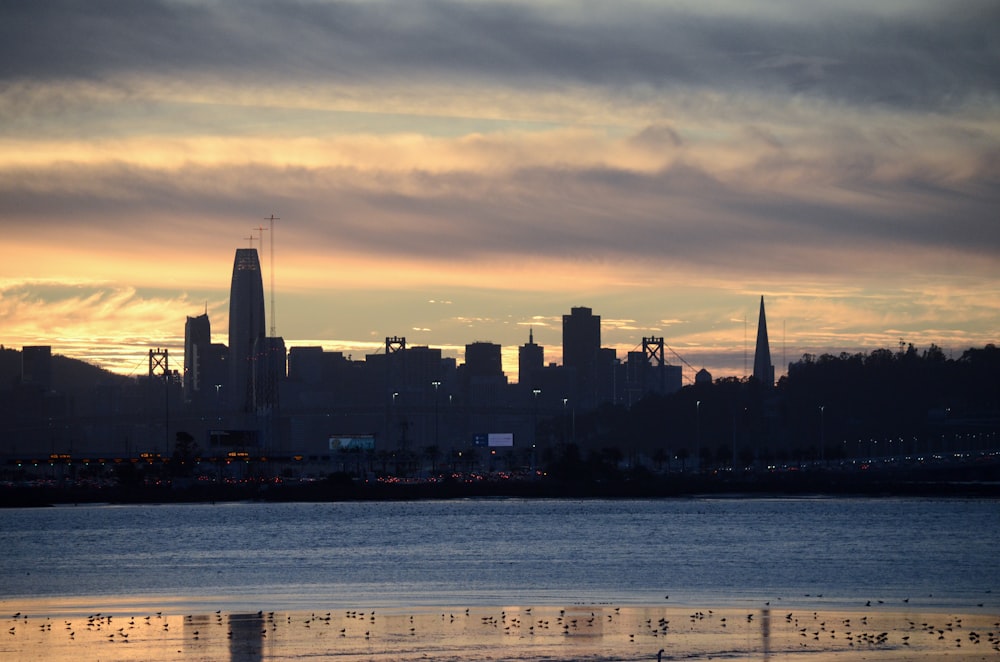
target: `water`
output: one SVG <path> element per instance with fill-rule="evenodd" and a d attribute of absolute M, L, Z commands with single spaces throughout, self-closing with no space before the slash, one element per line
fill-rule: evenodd
<path fill-rule="evenodd" d="M 299 610 L 343 608 L 590 604 L 723 606 L 772 604 L 854 608 L 865 604 L 908 605 L 908 609 L 1000 608 L 1000 503 L 994 500 L 873 499 L 704 499 L 682 500 L 538 500 L 492 499 L 431 502 L 275 503 L 91 506 L 0 510 L 0 598 L 9 605 L 28 598 L 47 600 L 58 610 L 100 610 L 102 604 L 128 600 L 128 609 L 189 609 L 193 603 L 206 610 Z"/>

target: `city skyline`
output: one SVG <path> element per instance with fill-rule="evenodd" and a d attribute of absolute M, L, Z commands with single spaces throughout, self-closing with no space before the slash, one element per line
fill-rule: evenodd
<path fill-rule="evenodd" d="M 259 246 L 267 296 L 274 265 L 276 331 L 289 346 L 318 345 L 360 358 L 396 335 L 459 359 L 468 342 L 502 344 L 504 372 L 517 375 L 517 349 L 532 333 L 547 362 L 561 363 L 561 315 L 583 305 L 602 317 L 601 342 L 622 357 L 646 336 L 659 336 L 686 361 L 717 376 L 749 376 L 759 296 L 766 297 L 775 377 L 802 354 L 937 345 L 951 355 L 997 341 L 1000 316 L 1000 209 L 998 59 L 988 31 L 1000 18 L 989 2 L 923 3 L 717 4 L 705 9 L 627 2 L 610 10 L 572 2 L 323 2 L 274 8 L 264 3 L 158 3 L 126 8 L 67 5 L 59 11 L 0 9 L 9 34 L 0 47 L 0 210 L 4 233 L 0 274 L 0 342 L 10 347 L 37 345 L 126 374 L 143 374 L 150 346 L 183 353 L 185 318 L 208 313 L 215 343 L 226 340 L 233 249 Z M 275 266 L 268 254 L 273 213 Z"/>

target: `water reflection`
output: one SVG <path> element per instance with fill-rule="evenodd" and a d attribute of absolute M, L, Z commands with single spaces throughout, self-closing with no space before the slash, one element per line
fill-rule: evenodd
<path fill-rule="evenodd" d="M 770 625 L 771 627 L 770 613 L 770 609 L 761 609 L 761 628 L 762 650 L 762 657 L 765 662 L 770 659 L 770 648 L 771 644 L 770 639 Z"/>
<path fill-rule="evenodd" d="M 229 655 L 232 662 L 252 662 L 264 659 L 263 642 L 266 634 L 263 614 L 259 612 L 252 614 L 230 614 L 228 618 Z"/>

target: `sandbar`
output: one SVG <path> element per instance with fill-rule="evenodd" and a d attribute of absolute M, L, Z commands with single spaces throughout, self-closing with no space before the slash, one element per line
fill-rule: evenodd
<path fill-rule="evenodd" d="M 41 600 L 4 599 L 0 607 L 18 610 L 0 614 L 6 632 L 0 642 L 1 659 L 88 660 L 230 660 L 234 662 L 323 659 L 388 661 L 409 660 L 588 660 L 593 661 L 658 660 L 808 660 L 813 661 L 1000 660 L 1000 615 L 993 613 L 943 613 L 901 609 L 813 610 L 770 608 L 692 608 L 683 606 L 587 605 L 498 606 L 342 609 L 279 612 L 207 610 L 196 613 L 168 613 L 164 611 L 61 613 Z"/>

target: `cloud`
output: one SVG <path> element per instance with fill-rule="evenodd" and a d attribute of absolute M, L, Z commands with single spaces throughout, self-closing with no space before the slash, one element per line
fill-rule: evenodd
<path fill-rule="evenodd" d="M 431 341 L 461 347 L 470 326 L 512 345 L 524 341 L 523 325 L 534 325 L 539 342 L 558 345 L 559 312 L 587 304 L 608 320 L 630 320 L 611 341 L 631 348 L 641 333 L 667 326 L 675 341 L 718 356 L 742 342 L 742 316 L 763 291 L 780 307 L 802 304 L 791 330 L 817 343 L 846 346 L 851 336 L 880 342 L 899 329 L 914 337 L 995 331 L 995 309 L 981 300 L 997 294 L 976 284 L 997 281 L 1000 249 L 1000 128 L 995 73 L 1000 60 L 990 32 L 1000 13 L 992 2 L 716 3 L 706 8 L 663 3 L 366 1 L 292 2 L 57 2 L 6 4 L 0 11 L 0 215 L 4 220 L 3 278 L 98 283 L 88 296 L 75 290 L 64 305 L 30 295 L 31 286 L 4 292 L 5 305 L 22 317 L 38 317 L 37 332 L 93 308 L 105 326 L 149 330 L 162 319 L 146 302 L 184 309 L 196 300 L 224 301 L 233 251 L 273 211 L 277 216 L 279 314 L 300 337 L 346 338 L 347 319 L 373 320 L 351 332 L 364 343 L 390 329 L 435 329 Z M 426 301 L 453 302 L 440 320 Z M 954 324 L 941 323 L 941 309 L 959 309 Z"/>
<path fill-rule="evenodd" d="M 743 3 L 737 8 L 694 9 L 680 5 L 634 2 L 616 3 L 614 7 L 585 2 L 437 2 L 429 0 L 353 2 L 146 2 L 138 4 L 117 0 L 82 3 L 66 1 L 37 6 L 29 4 L 6 5 L 0 24 L 0 79 L 84 80 L 138 76 L 178 78 L 207 76 L 218 80 L 359 83 L 431 80 L 457 86 L 486 80 L 505 87 L 543 89 L 555 82 L 633 91 L 725 88 L 815 95 L 857 104 L 931 108 L 952 107 L 984 93 L 995 98 L 995 51 L 991 50 L 990 27 L 1000 22 L 997 6 L 984 0 L 967 0 L 957 3 L 817 4 L 779 13 L 765 3 Z"/>
<path fill-rule="evenodd" d="M 285 219 L 279 226 L 284 249 L 343 252 L 446 265 L 475 260 L 571 260 L 596 273 L 609 263 L 634 263 L 639 267 L 665 261 L 690 268 L 710 266 L 723 272 L 794 273 L 805 270 L 834 274 L 847 268 L 877 274 L 915 267 L 945 272 L 957 256 L 966 254 L 972 267 L 1000 251 L 1000 229 L 992 220 L 999 199 L 1000 179 L 982 144 L 960 139 L 940 142 L 933 154 L 911 149 L 885 150 L 867 139 L 877 130 L 870 122 L 866 130 L 768 138 L 759 153 L 742 140 L 686 139 L 683 158 L 653 160 L 633 143 L 646 129 L 624 138 L 592 130 L 561 130 L 466 137 L 362 136 L 300 142 L 258 137 L 220 148 L 220 141 L 138 140 L 91 151 L 97 162 L 7 165 L 0 189 L 0 213 L 20 221 L 7 236 L 28 242 L 41 231 L 49 246 L 122 246 L 128 252 L 141 251 L 153 239 L 180 245 L 239 244 L 257 220 L 276 208 Z M 269 164 L 268 155 L 285 150 L 292 156 L 289 163 Z M 909 136 L 933 133 L 931 124 L 918 126 Z M 144 163 L 129 163 L 131 153 L 143 154 Z M 262 155 L 249 164 L 240 158 L 247 153 Z M 144 219 L 141 235 L 132 230 L 137 219 Z M 422 269 L 427 277 L 449 269 Z M 199 163 L 199 150 L 214 155 Z"/>
<path fill-rule="evenodd" d="M 51 345 L 57 353 L 91 361 L 109 369 L 128 374 L 141 373 L 141 359 L 152 346 L 168 348 L 178 361 L 182 361 L 184 322 L 177 312 L 187 310 L 194 316 L 207 308 L 217 322 L 214 331 L 217 341 L 224 341 L 226 327 L 218 322 L 229 305 L 225 299 L 202 302 L 193 301 L 188 296 L 143 292 L 131 287 L 107 283 L 76 280 L 63 282 L 54 279 L 43 282 L 9 280 L 0 285 L 0 316 L 6 321 L 3 326 L 3 340 L 7 346 Z"/>

